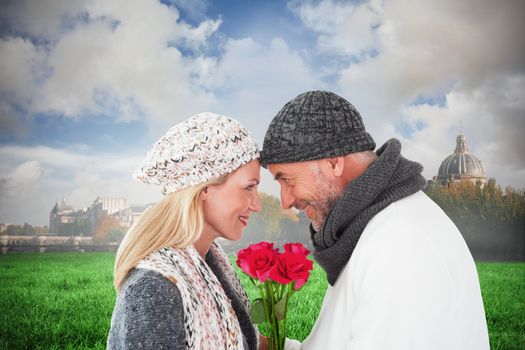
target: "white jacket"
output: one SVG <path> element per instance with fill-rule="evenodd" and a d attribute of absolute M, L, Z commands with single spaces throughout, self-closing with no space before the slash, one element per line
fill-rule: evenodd
<path fill-rule="evenodd" d="M 411 350 L 480 350 L 489 349 L 488 333 L 483 305 L 475 263 L 458 229 L 440 208 L 420 190 L 419 192 L 393 203 L 373 217 L 365 228 L 349 261 L 334 285 L 329 286 L 319 315 L 309 337 L 301 344 L 296 341 L 287 341 L 286 350 L 337 350 L 342 349 L 357 350 L 388 349 Z"/>

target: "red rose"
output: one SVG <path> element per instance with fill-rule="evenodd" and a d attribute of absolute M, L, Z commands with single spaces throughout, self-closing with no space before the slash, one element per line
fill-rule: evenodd
<path fill-rule="evenodd" d="M 304 247 L 301 243 L 286 243 L 288 244 L 284 244 L 284 248 L 285 252 L 289 252 L 295 254 L 301 254 L 307 257 L 310 252 L 309 250 Z"/>
<path fill-rule="evenodd" d="M 251 281 L 260 290 L 260 298 L 254 299 L 250 312 L 251 319 L 255 324 L 266 323 L 271 331 L 268 340 L 271 349 L 283 349 L 286 337 L 286 318 L 288 301 L 294 290 L 299 290 L 306 283 L 313 268 L 313 262 L 307 259 L 309 250 L 299 243 L 288 243 L 284 245 L 284 253 L 280 253 L 278 249 L 274 249 L 273 243 L 265 242 L 259 242 L 239 251 L 236 262 L 240 269 L 249 276 Z"/>
<path fill-rule="evenodd" d="M 273 243 L 265 242 L 261 242 L 256 244 L 253 244 L 244 249 L 240 250 L 237 255 L 237 264 L 246 274 L 263 282 L 268 278 L 269 270 L 275 265 L 277 252 L 273 247 Z"/>
<path fill-rule="evenodd" d="M 294 287 L 295 290 L 299 290 L 308 280 L 310 272 L 313 268 L 313 262 L 307 259 L 305 253 L 296 254 L 286 250 L 284 253 L 280 254 L 277 259 L 277 263 L 269 272 L 269 278 L 276 282 L 283 284 L 289 283 L 293 281 L 295 282 Z"/>

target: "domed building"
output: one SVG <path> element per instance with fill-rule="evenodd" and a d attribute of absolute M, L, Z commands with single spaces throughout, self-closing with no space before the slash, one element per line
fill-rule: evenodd
<path fill-rule="evenodd" d="M 438 175 L 433 178 L 433 181 L 442 185 L 458 183 L 466 180 L 475 183 L 480 183 L 481 186 L 485 186 L 487 182 L 487 178 L 485 174 L 485 168 L 480 160 L 469 152 L 466 136 L 460 131 L 460 132 L 456 139 L 456 147 L 453 153 L 443 160 L 439 168 Z"/>

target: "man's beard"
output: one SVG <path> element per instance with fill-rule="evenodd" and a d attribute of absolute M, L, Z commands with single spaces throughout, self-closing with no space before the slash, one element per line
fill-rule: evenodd
<path fill-rule="evenodd" d="M 315 195 L 315 199 L 308 203 L 311 208 L 315 211 L 315 217 L 311 219 L 312 226 L 315 231 L 318 232 L 322 229 L 329 214 L 335 204 L 342 196 L 344 192 L 344 188 L 335 183 L 331 183 L 318 168 L 314 166 L 312 170 L 317 189 Z"/>

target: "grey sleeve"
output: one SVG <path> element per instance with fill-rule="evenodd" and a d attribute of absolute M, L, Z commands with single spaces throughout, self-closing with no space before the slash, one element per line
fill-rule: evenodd
<path fill-rule="evenodd" d="M 177 287 L 157 272 L 141 269 L 137 269 L 130 273 L 124 285 L 119 292 L 113 313 L 107 345 L 107 349 L 186 349 L 186 340 L 183 321 L 184 317 L 183 306 L 181 296 Z"/>

